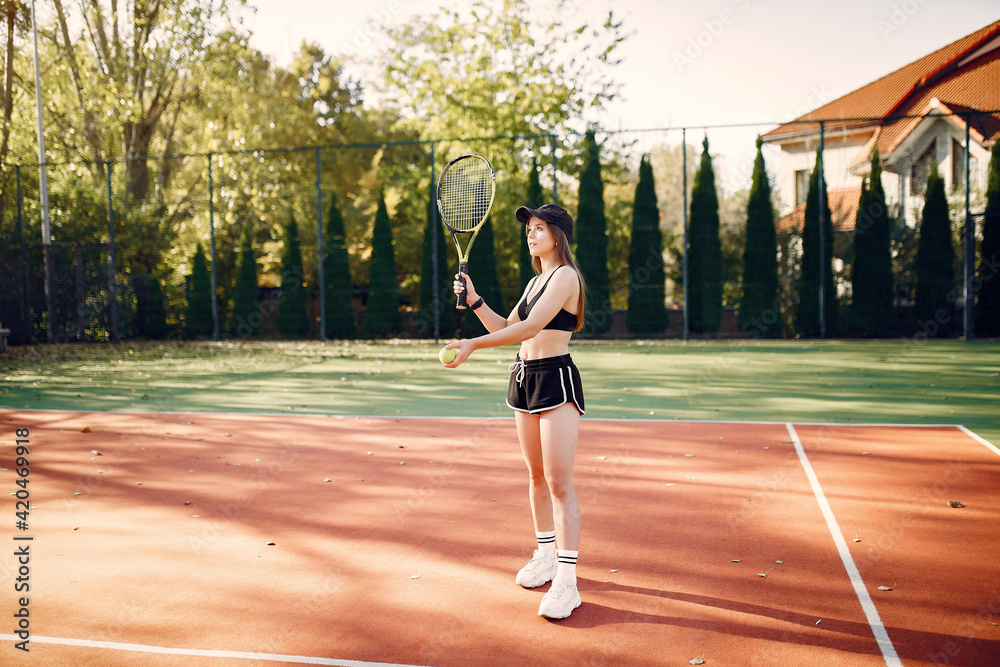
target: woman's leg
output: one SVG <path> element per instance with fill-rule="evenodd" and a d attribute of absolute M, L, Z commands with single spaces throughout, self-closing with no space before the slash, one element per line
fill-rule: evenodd
<path fill-rule="evenodd" d="M 541 414 L 538 429 L 543 470 L 542 476 L 547 485 L 556 533 L 557 548 L 565 550 L 578 550 L 580 539 L 580 511 L 573 483 L 573 469 L 579 431 L 580 414 L 574 403 L 567 403 L 559 407 Z"/>
<path fill-rule="evenodd" d="M 543 463 L 543 454 L 540 430 L 540 416 L 521 412 L 515 412 L 515 418 L 522 455 L 529 472 L 529 498 L 535 529 L 539 532 L 551 531 L 555 529 L 552 501 Z"/>

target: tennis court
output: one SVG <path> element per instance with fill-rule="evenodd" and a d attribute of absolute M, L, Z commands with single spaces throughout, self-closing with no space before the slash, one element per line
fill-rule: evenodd
<path fill-rule="evenodd" d="M 30 428 L 31 512 L 26 532 L 30 547 L 30 654 L 18 651 L 10 620 L 0 646 L 2 664 L 47 665 L 526 665 L 685 665 L 698 658 L 708 665 L 761 664 L 856 665 L 993 664 L 1000 655 L 1000 595 L 995 554 L 1000 508 L 995 492 L 1000 463 L 996 448 L 963 426 L 585 419 L 575 468 L 585 530 L 578 574 L 584 604 L 567 620 L 550 623 L 535 614 L 545 589 L 523 590 L 513 580 L 534 544 L 513 420 L 267 414 L 137 413 L 7 410 L 0 415 L 8 430 Z M 10 581 L 20 565 L 11 547 L 0 562 Z M 10 469 L 0 472 L 0 483 L 13 494 L 17 475 Z M 3 608 L 18 610 L 16 593 L 6 590 Z"/>

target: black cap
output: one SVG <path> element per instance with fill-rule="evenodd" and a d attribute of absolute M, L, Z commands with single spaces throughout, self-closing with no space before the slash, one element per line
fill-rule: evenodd
<path fill-rule="evenodd" d="M 564 208 L 554 204 L 545 204 L 536 209 L 531 209 L 523 206 L 517 209 L 515 213 L 516 220 L 526 224 L 532 216 L 536 217 L 548 223 L 556 226 L 564 232 L 569 242 L 571 242 L 573 237 L 573 229 L 574 223 L 572 218 Z"/>

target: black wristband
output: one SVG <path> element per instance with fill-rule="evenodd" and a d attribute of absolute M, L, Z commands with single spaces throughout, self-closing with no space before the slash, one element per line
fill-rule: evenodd
<path fill-rule="evenodd" d="M 478 300 L 473 304 L 470 307 L 471 310 L 475 310 L 484 305 L 484 299 L 481 295 Z"/>

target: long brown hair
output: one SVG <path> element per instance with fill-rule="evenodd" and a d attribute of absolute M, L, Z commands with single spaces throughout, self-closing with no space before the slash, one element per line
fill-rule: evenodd
<path fill-rule="evenodd" d="M 563 230 L 555 225 L 547 223 L 547 227 L 556 239 L 557 243 L 555 248 L 559 263 L 569 266 L 575 273 L 578 279 L 580 291 L 579 300 L 579 311 L 576 316 L 577 320 L 574 332 L 579 331 L 583 328 L 586 304 L 586 282 L 576 262 L 567 238 Z M 532 259 L 532 268 L 537 276 L 542 273 L 541 260 L 535 255 Z"/>

